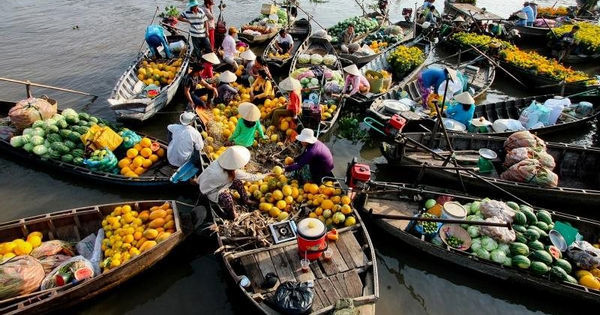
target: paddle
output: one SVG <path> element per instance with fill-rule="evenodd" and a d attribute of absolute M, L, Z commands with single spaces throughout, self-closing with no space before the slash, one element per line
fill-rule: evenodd
<path fill-rule="evenodd" d="M 501 66 L 494 60 L 481 51 L 471 44 L 468 45 L 481 55 L 487 59 L 495 66 L 504 71 L 507 75 L 513 79 L 518 83 L 524 87 L 526 88 L 529 87 L 519 80 L 507 70 L 505 69 Z"/>
<path fill-rule="evenodd" d="M 417 217 L 391 214 L 373 213 L 373 209 L 369 209 L 368 215 L 375 218 L 389 219 L 398 220 L 403 220 L 423 222 L 437 222 L 444 223 L 465 224 L 483 226 L 488 226 L 505 227 L 511 230 L 512 228 L 512 224 L 507 222 L 508 223 L 504 223 L 481 221 L 473 221 L 454 219 L 435 218 Z"/>

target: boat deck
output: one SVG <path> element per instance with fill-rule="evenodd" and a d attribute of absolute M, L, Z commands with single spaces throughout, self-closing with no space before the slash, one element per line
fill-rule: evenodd
<path fill-rule="evenodd" d="M 411 216 L 419 212 L 419 208 L 417 203 L 412 202 L 408 202 L 397 200 L 374 199 L 376 200 L 370 200 L 366 202 L 365 207 L 366 209 L 371 210 L 375 214 L 403 215 Z M 406 220 L 386 219 L 381 219 L 399 230 L 405 231 L 411 221 Z"/>
<path fill-rule="evenodd" d="M 295 281 L 302 282 L 313 281 L 315 292 L 312 311 L 316 312 L 335 304 L 340 298 L 358 298 L 364 296 L 365 287 L 372 284 L 365 283 L 368 277 L 361 277 L 370 267 L 372 263 L 365 253 L 366 249 L 361 246 L 355 234 L 360 232 L 358 224 L 351 228 L 340 230 L 339 239 L 335 242 L 329 242 L 329 248 L 333 253 L 332 260 L 324 261 L 323 257 L 311 262 L 308 272 L 302 272 L 296 240 L 290 241 L 277 245 L 272 248 L 257 252 L 253 251 L 246 255 L 241 256 L 238 261 L 244 274 L 250 279 L 253 298 L 260 300 L 269 298 L 274 295 L 276 287 L 269 289 L 263 289 L 261 285 L 268 273 L 274 273 L 278 276 L 281 283 L 288 281 Z M 365 311 L 370 308 L 364 307 Z"/>
<path fill-rule="evenodd" d="M 457 12 L 466 17 L 471 17 L 478 21 L 493 20 L 502 20 L 503 18 L 496 14 L 468 3 L 449 3 L 453 8 Z M 447 3 L 448 6 L 448 2 Z"/>

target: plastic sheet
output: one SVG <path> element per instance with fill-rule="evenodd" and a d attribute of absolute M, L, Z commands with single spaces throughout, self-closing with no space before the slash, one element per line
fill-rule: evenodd
<path fill-rule="evenodd" d="M 311 284 L 307 282 L 294 282 L 288 281 L 281 284 L 277 289 L 273 298 L 273 302 L 280 312 L 287 314 L 303 314 L 307 313 L 311 310 L 314 296 L 314 292 Z"/>
<path fill-rule="evenodd" d="M 558 186 L 558 176 L 550 170 L 543 167 L 539 161 L 534 159 L 526 159 L 514 165 L 500 175 L 502 179 L 520 182 L 536 184 L 543 187 L 554 187 Z"/>
<path fill-rule="evenodd" d="M 43 266 L 34 258 L 27 255 L 12 257 L 10 260 L 0 265 L 0 300 L 30 293 L 38 289 L 45 274 Z"/>
<path fill-rule="evenodd" d="M 575 262 L 578 267 L 588 270 L 600 267 L 600 249 L 595 248 L 589 243 L 585 241 L 575 241 L 568 247 L 567 251 L 567 255 Z"/>

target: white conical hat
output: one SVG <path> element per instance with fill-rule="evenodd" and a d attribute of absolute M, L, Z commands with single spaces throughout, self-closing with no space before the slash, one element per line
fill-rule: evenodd
<path fill-rule="evenodd" d="M 242 146 L 236 145 L 232 146 L 225 150 L 225 152 L 220 155 L 217 161 L 222 168 L 228 170 L 236 170 L 241 168 L 245 166 L 249 162 L 251 155 L 249 150 Z"/>
<path fill-rule="evenodd" d="M 475 101 L 469 92 L 464 92 L 454 96 L 454 100 L 462 104 L 474 104 L 475 102 Z"/>
<path fill-rule="evenodd" d="M 287 77 L 287 78 L 280 82 L 279 84 L 279 88 L 286 91 L 290 91 L 299 90 L 301 89 L 301 85 L 299 81 L 298 80 L 291 77 Z"/>
<path fill-rule="evenodd" d="M 312 129 L 308 128 L 304 128 L 301 132 L 296 138 L 297 141 L 304 142 L 311 144 L 314 144 L 318 139 L 315 137 L 314 132 Z"/>
<path fill-rule="evenodd" d="M 217 55 L 213 52 L 210 53 L 202 55 L 202 58 L 207 61 L 215 65 L 220 63 L 220 61 Z"/>
<path fill-rule="evenodd" d="M 242 118 L 248 121 L 249 121 L 253 122 L 259 120 L 261 115 L 260 111 L 257 106 L 252 103 L 246 102 L 244 102 L 239 105 L 238 110 L 238 111 Z"/>
<path fill-rule="evenodd" d="M 465 22 L 464 18 L 461 16 L 456 17 L 453 21 L 456 22 Z"/>
<path fill-rule="evenodd" d="M 239 54 L 241 55 L 239 56 L 245 60 L 252 61 L 256 59 L 256 55 L 249 49 Z"/>
<path fill-rule="evenodd" d="M 220 82 L 229 83 L 235 82 L 237 80 L 237 76 L 233 73 L 230 71 L 228 70 L 220 74 L 219 79 Z"/>
<path fill-rule="evenodd" d="M 458 78 L 457 71 L 449 67 L 445 67 L 446 72 L 447 71 L 450 78 L 452 82 L 457 82 L 458 80 Z"/>
<path fill-rule="evenodd" d="M 347 66 L 343 68 L 344 71 L 352 75 L 353 75 L 357 76 L 361 74 L 359 70 L 355 64 L 354 64 Z"/>

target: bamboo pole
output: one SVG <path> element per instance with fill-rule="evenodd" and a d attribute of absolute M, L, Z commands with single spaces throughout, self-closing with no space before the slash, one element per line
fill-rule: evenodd
<path fill-rule="evenodd" d="M 98 96 L 88 93 L 80 91 L 58 87 L 42 84 L 31 82 L 28 80 L 24 81 L 13 79 L 8 78 L 0 77 L 0 81 L 4 81 L 14 83 L 26 85 L 27 92 L 27 96 L 32 97 L 30 88 L 33 86 L 36 87 L 45 88 L 59 91 L 82 95 L 93 97 L 92 102 L 94 102 L 98 97 Z"/>

